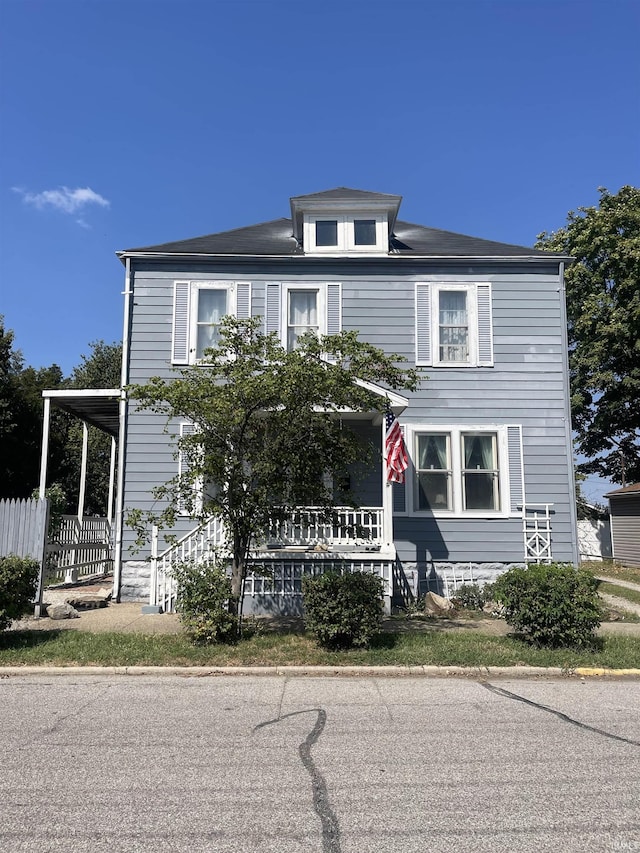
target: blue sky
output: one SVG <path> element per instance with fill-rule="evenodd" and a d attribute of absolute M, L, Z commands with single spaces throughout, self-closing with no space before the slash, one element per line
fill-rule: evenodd
<path fill-rule="evenodd" d="M 28 364 L 38 367 L 57 362 L 67 374 L 94 340 L 121 338 L 123 273 L 115 250 L 205 234 L 288 215 L 288 197 L 342 185 L 404 195 L 401 218 L 425 225 L 530 246 L 540 231 L 561 227 L 570 208 L 597 203 L 599 185 L 616 192 L 623 184 L 637 184 L 640 161 L 640 3 L 635 0 L 327 0 L 168 0 L 0 0 L 0 230 L 0 310 Z"/>

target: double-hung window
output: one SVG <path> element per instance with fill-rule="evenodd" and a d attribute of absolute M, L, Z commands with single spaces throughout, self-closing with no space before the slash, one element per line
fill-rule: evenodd
<path fill-rule="evenodd" d="M 416 364 L 420 366 L 449 367 L 480 367 L 493 365 L 493 340 L 491 297 L 491 285 L 487 283 L 466 283 L 418 282 L 415 288 L 415 322 Z"/>
<path fill-rule="evenodd" d="M 523 502 L 522 440 L 520 427 L 516 425 L 467 427 L 463 426 L 434 427 L 406 424 L 407 446 L 410 452 L 410 475 L 406 480 L 406 493 L 402 498 L 407 511 L 417 515 L 424 513 L 462 517 L 487 517 L 517 513 Z"/>
<path fill-rule="evenodd" d="M 464 511 L 484 510 L 495 511 L 499 510 L 499 474 L 497 444 L 497 433 L 462 433 L 462 505 Z"/>
<path fill-rule="evenodd" d="M 194 313 L 193 324 L 195 328 L 194 340 L 195 360 L 199 361 L 203 358 L 205 348 L 217 346 L 219 339 L 220 322 L 224 316 L 229 314 L 229 287 L 203 285 L 196 289 L 196 297 L 194 301 Z"/>
<path fill-rule="evenodd" d="M 174 286 L 172 351 L 172 364 L 194 364 L 202 360 L 206 349 L 217 345 L 219 341 L 221 320 L 228 314 L 246 320 L 251 316 L 251 282 L 222 281 L 175 281 Z"/>
<path fill-rule="evenodd" d="M 317 288 L 296 289 L 292 287 L 287 289 L 287 300 L 286 311 L 287 349 L 291 351 L 297 347 L 298 339 L 303 335 L 309 332 L 320 335 L 320 294 Z"/>
<path fill-rule="evenodd" d="M 450 443 L 450 435 L 446 433 L 417 433 L 416 438 L 415 467 L 416 471 L 416 510 L 450 510 L 452 506 L 452 477 Z"/>
<path fill-rule="evenodd" d="M 338 334 L 342 327 L 342 290 L 340 282 L 267 282 L 265 286 L 265 332 L 276 334 L 284 347 L 290 351 L 296 348 L 301 337 L 309 332 L 318 336 Z"/>

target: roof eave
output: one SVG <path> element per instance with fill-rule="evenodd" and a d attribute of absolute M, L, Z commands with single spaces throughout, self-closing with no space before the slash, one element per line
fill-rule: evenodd
<path fill-rule="evenodd" d="M 408 261 L 425 260 L 433 260 L 451 262 L 487 261 L 496 262 L 522 262 L 533 263 L 566 262 L 570 263 L 574 260 L 573 256 L 556 254 L 540 255 L 443 255 L 432 254 L 412 255 L 391 252 L 385 255 L 323 255 L 297 254 L 293 255 L 273 254 L 204 253 L 184 252 L 140 252 L 123 250 L 115 253 L 123 263 L 127 258 L 146 260 L 163 260 L 169 258 L 179 258 L 185 260 L 200 260 L 204 258 L 219 258 L 239 260 L 247 259 L 260 260 L 301 260 L 305 261 L 330 260 L 351 260 L 375 261 L 404 260 Z"/>

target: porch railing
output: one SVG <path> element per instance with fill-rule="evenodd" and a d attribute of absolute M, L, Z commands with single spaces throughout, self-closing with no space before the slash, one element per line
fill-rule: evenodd
<path fill-rule="evenodd" d="M 276 548 L 297 546 L 310 547 L 321 545 L 340 547 L 357 547 L 380 546 L 383 541 L 383 511 L 381 507 L 363 507 L 355 509 L 347 507 L 339 507 L 332 511 L 327 519 L 319 508 L 303 507 L 297 509 L 283 522 L 274 521 L 267 537 L 266 548 Z"/>
<path fill-rule="evenodd" d="M 106 518 L 94 517 L 85 517 L 80 522 L 77 516 L 67 515 L 60 520 L 59 526 L 46 548 L 46 572 L 47 582 L 61 582 L 70 583 L 89 576 L 105 574 L 113 570 L 112 538 L 111 524 Z"/>
<path fill-rule="evenodd" d="M 378 507 L 367 507 L 356 509 L 345 507 L 336 508 L 327 521 L 320 509 L 306 507 L 294 510 L 290 518 L 282 522 L 275 521 L 263 545 L 268 550 L 298 547 L 302 550 L 312 549 L 317 546 L 324 546 L 321 550 L 331 547 L 356 551 L 379 550 L 383 540 L 383 510 Z M 226 549 L 226 538 L 223 524 L 218 518 L 211 518 L 187 534 L 160 553 L 158 549 L 158 528 L 152 528 L 150 603 L 168 613 L 175 609 L 177 591 L 171 568 L 177 563 L 188 561 L 198 563 L 213 557 L 214 553 Z"/>

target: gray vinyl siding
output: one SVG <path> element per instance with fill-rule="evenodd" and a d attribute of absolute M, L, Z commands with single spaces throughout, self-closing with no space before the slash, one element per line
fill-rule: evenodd
<path fill-rule="evenodd" d="M 625 564 L 633 566 L 640 566 L 640 494 L 628 494 L 610 498 L 611 527 L 614 558 Z"/>
<path fill-rule="evenodd" d="M 423 371 L 429 378 L 416 393 L 407 395 L 411 402 L 399 419 L 406 424 L 492 425 L 517 424 L 522 425 L 526 502 L 552 503 L 553 554 L 556 559 L 573 560 L 575 551 L 575 533 L 571 497 L 573 482 L 571 451 L 568 445 L 566 356 L 563 341 L 560 282 L 557 263 L 546 266 L 517 262 L 507 265 L 494 263 L 450 264 L 374 258 L 341 262 L 328 259 L 298 263 L 273 261 L 234 263 L 227 261 L 178 265 L 178 261 L 134 263 L 129 382 L 144 383 L 153 375 L 169 377 L 172 329 L 173 283 L 177 280 L 240 280 L 252 282 L 252 316 L 263 316 L 265 282 L 342 282 L 342 329 L 357 329 L 364 339 L 415 364 L 415 282 L 490 282 L 492 289 L 494 367 L 456 368 L 427 367 Z M 461 561 L 523 561 L 522 526 L 519 518 L 431 518 L 396 515 L 395 540 L 400 558 L 407 562 L 441 559 Z M 129 409 L 124 506 L 150 508 L 154 502 L 148 490 L 155 479 L 159 484 L 176 474 L 177 466 L 163 434 L 164 419 L 136 411 L 133 405 Z M 370 479 L 362 497 L 380 499 L 374 482 L 379 470 Z M 125 529 L 125 554 L 132 537 Z"/>

